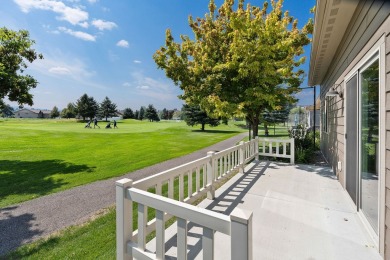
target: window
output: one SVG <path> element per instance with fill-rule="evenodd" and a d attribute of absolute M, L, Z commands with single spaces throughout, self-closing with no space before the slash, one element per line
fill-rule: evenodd
<path fill-rule="evenodd" d="M 329 97 L 325 97 L 325 100 L 322 107 L 322 113 L 321 117 L 322 119 L 322 131 L 327 133 L 328 131 L 328 120 L 329 102 Z"/>

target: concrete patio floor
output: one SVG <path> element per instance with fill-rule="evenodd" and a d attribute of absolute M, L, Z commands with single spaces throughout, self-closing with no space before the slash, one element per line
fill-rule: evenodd
<path fill-rule="evenodd" d="M 229 215 L 235 207 L 253 211 L 253 259 L 365 259 L 382 259 L 368 233 L 364 228 L 350 199 L 329 168 L 305 165 L 293 165 L 271 162 L 260 162 L 251 164 L 246 167 L 246 174 L 238 174 L 217 190 L 215 200 L 204 200 L 198 206 Z M 202 259 L 201 240 L 202 229 L 190 224 L 188 228 L 188 259 Z M 215 235 L 215 259 L 230 260 L 230 238 L 218 232 Z M 167 259 L 176 259 L 176 225 L 172 225 L 166 232 L 166 253 Z M 147 246 L 148 250 L 154 251 L 155 243 L 153 239 Z"/>

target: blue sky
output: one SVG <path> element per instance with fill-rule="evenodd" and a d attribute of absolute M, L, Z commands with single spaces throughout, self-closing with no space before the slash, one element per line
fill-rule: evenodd
<path fill-rule="evenodd" d="M 207 11 L 209 0 L 138 0 L 115 0 L 3 0 L 0 9 L 0 25 L 14 30 L 28 29 L 31 39 L 36 41 L 34 48 L 44 56 L 44 60 L 37 60 L 29 66 L 26 72 L 34 76 L 39 82 L 38 87 L 32 91 L 34 98 L 34 107 L 50 109 L 54 106 L 63 108 L 70 102 L 75 102 L 84 92 L 101 102 L 106 95 L 121 109 L 128 107 L 135 109 L 152 103 L 157 109 L 168 108 L 181 108 L 182 102 L 177 97 L 181 92 L 154 63 L 151 55 L 165 43 L 165 29 L 170 28 L 178 41 L 180 34 L 193 36 L 188 24 L 188 15 L 202 18 Z M 285 0 L 283 9 L 288 10 L 293 17 L 298 18 L 300 28 L 312 16 L 309 11 L 315 4 L 315 0 L 296 1 L 292 0 Z M 313 100 L 312 89 L 302 91 L 298 96 L 301 105 L 312 104 Z M 303 68 L 308 73 L 310 46 L 306 50 L 307 61 Z M 245 1 L 255 5 L 262 5 L 263 1 Z M 218 7 L 223 1 L 217 0 Z M 302 87 L 307 85 L 306 79 Z"/>

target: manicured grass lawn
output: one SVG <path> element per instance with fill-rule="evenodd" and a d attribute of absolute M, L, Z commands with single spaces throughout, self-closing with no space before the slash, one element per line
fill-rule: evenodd
<path fill-rule="evenodd" d="M 0 119 L 0 208 L 51 193 L 92 182 L 117 176 L 176 157 L 184 155 L 213 144 L 245 131 L 232 123 L 227 126 L 223 125 L 215 128 L 206 127 L 206 132 L 198 131 L 199 127 L 187 127 L 184 122 L 152 122 L 129 120 L 118 122 L 119 129 L 104 129 L 105 123 L 100 121 L 100 129 L 84 129 L 85 123 L 79 123 L 73 120 L 22 120 L 18 119 L 4 120 Z"/>
<path fill-rule="evenodd" d="M 4 258 L 5 259 L 116 259 L 116 250 L 115 209 L 109 209 L 104 215 L 80 227 L 71 227 L 61 231 L 58 235 L 53 235 L 48 238 L 39 240 L 38 241 L 21 247 Z"/>

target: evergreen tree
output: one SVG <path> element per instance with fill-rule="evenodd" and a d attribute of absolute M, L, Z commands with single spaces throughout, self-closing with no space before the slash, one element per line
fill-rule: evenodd
<path fill-rule="evenodd" d="M 175 110 L 168 110 L 168 118 L 166 119 L 171 120 L 172 120 Z"/>
<path fill-rule="evenodd" d="M 134 119 L 138 119 L 139 117 L 139 110 L 136 110 L 134 113 Z"/>
<path fill-rule="evenodd" d="M 56 118 L 59 117 L 60 113 L 57 107 L 55 106 L 54 106 L 50 114 L 51 119 L 52 118 Z"/>
<path fill-rule="evenodd" d="M 151 122 L 156 121 L 156 122 L 160 121 L 160 118 L 159 118 L 156 110 L 152 104 L 149 104 L 145 111 L 145 118 L 146 118 Z"/>
<path fill-rule="evenodd" d="M 134 114 L 131 108 L 125 108 L 123 114 L 123 119 L 130 119 L 134 118 Z"/>
<path fill-rule="evenodd" d="M 161 119 L 166 120 L 170 119 L 168 117 L 168 111 L 165 107 L 161 112 Z"/>
<path fill-rule="evenodd" d="M 199 105 L 192 105 L 184 104 L 183 108 L 185 115 L 185 119 L 184 119 L 187 124 L 187 125 L 192 126 L 196 125 L 201 124 L 201 130 L 204 131 L 205 129 L 205 125 L 207 124 L 211 126 L 212 127 L 218 126 L 219 124 L 219 120 L 217 119 L 210 118 L 207 114 L 207 113 L 201 110 Z"/>
<path fill-rule="evenodd" d="M 91 119 L 95 117 L 96 116 L 99 109 L 99 105 L 93 97 L 90 97 L 86 94 L 84 94 L 77 100 L 76 105 L 77 110 L 78 114 L 83 118 L 84 121 L 88 116 Z"/>
<path fill-rule="evenodd" d="M 139 118 L 137 119 L 142 121 L 145 117 L 145 109 L 142 105 L 139 111 L 138 117 Z"/>
<path fill-rule="evenodd" d="M 101 102 L 99 110 L 99 115 L 107 121 L 108 117 L 111 117 L 116 115 L 116 113 L 117 107 L 115 103 L 112 103 L 110 99 L 106 96 L 104 100 Z"/>

